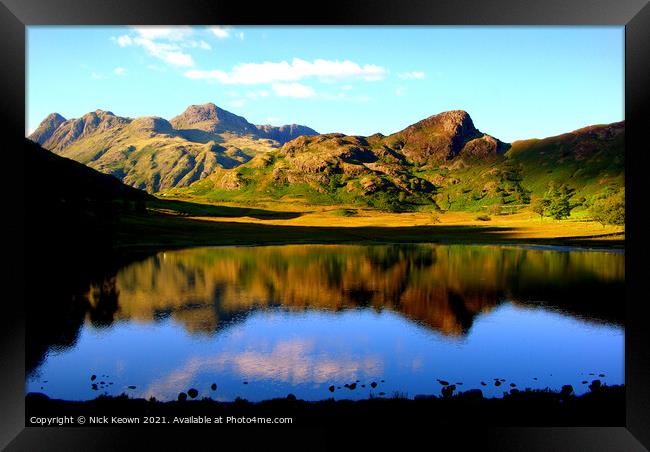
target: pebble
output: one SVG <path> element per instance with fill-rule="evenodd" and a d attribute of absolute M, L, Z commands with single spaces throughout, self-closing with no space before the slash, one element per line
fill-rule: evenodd
<path fill-rule="evenodd" d="M 187 398 L 187 394 L 183 392 L 180 392 L 178 396 L 178 401 L 185 401 Z"/>
<path fill-rule="evenodd" d="M 196 388 L 192 388 L 188 390 L 187 393 L 191 398 L 196 398 L 198 395 L 198 390 L 194 389 Z"/>
<path fill-rule="evenodd" d="M 217 386 L 214 382 L 211 386 L 211 390 L 214 391 L 217 389 Z"/>

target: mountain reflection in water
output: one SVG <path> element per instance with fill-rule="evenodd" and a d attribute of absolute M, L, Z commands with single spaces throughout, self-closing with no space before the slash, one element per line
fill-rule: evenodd
<path fill-rule="evenodd" d="M 142 262 L 135 263 L 119 271 L 113 285 L 92 287 L 92 294 L 119 293 L 119 305 L 114 318 L 147 321 L 169 316 L 193 333 L 211 333 L 219 329 L 220 325 L 255 309 L 281 307 L 294 310 L 313 309 L 338 311 L 346 308 L 367 307 L 377 310 L 390 309 L 447 335 L 458 336 L 468 332 L 476 315 L 489 311 L 505 299 L 526 305 L 542 302 L 545 306 L 598 321 L 618 322 L 622 320 L 622 303 L 613 302 L 623 294 L 624 270 L 624 255 L 607 253 L 561 252 L 482 246 L 433 246 L 419 245 L 379 246 L 308 246 L 292 245 L 273 247 L 206 248 L 161 253 Z"/>
<path fill-rule="evenodd" d="M 259 247 L 215 247 L 162 252 L 93 281 L 46 317 L 33 323 L 42 327 L 28 329 L 28 387 L 36 390 L 44 379 L 73 379 L 68 372 L 77 371 L 86 380 L 90 357 L 114 373 L 143 383 L 134 394 L 168 399 L 190 386 L 218 379 L 226 384 L 223 393 L 236 394 L 235 381 L 243 378 L 257 380 L 278 391 L 301 389 L 312 398 L 328 398 L 321 386 L 390 375 L 397 390 L 422 386 L 421 378 L 433 379 L 436 369 L 427 359 L 428 354 L 444 354 L 457 362 L 458 378 L 480 381 L 498 375 L 479 375 L 464 360 L 491 360 L 490 353 L 505 353 L 496 340 L 516 341 L 526 337 L 522 327 L 551 330 L 537 333 L 551 344 L 556 330 L 563 340 L 584 333 L 570 353 L 593 356 L 588 363 L 595 363 L 603 347 L 613 351 L 621 344 L 624 307 L 624 257 L 623 253 L 543 250 L 515 247 L 453 245 L 288 245 Z M 465 356 L 442 339 L 461 342 L 470 337 L 478 320 L 499 311 L 499 333 L 488 321 L 475 334 L 484 336 L 485 351 L 481 357 L 468 350 Z M 71 382 L 59 384 L 58 396 L 84 399 L 99 394 L 70 388 Z M 537 361 L 574 360 L 571 356 L 561 357 L 561 343 Z M 250 397 L 260 399 L 278 392 L 268 388 Z M 158 371 L 123 370 L 136 363 Z M 372 337 L 373 347 L 345 342 L 363 342 Z M 595 337 L 593 328 L 609 328 Z M 451 361 L 437 368 L 454 369 Z M 589 369 L 570 369 L 576 376 Z"/>

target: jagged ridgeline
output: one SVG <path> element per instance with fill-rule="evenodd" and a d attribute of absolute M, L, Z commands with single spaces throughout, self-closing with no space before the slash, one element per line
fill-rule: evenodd
<path fill-rule="evenodd" d="M 463 111 L 449 111 L 432 116 L 389 136 L 378 134 L 367 137 L 332 134 L 298 137 L 281 147 L 259 155 L 243 165 L 231 169 L 219 168 L 206 178 L 183 190 L 175 190 L 175 194 L 189 193 L 218 201 L 241 201 L 267 199 L 302 200 L 314 204 L 339 204 L 369 206 L 385 210 L 400 210 L 438 208 L 454 210 L 480 210 L 487 206 L 520 207 L 529 203 L 532 195 L 543 196 L 549 183 L 566 184 L 575 189 L 574 198 L 590 197 L 612 185 L 623 185 L 624 153 L 624 123 L 588 127 L 555 137 L 519 141 L 509 144 L 478 130 L 469 115 Z"/>
<path fill-rule="evenodd" d="M 267 125 L 259 126 L 251 124 L 245 119 L 209 103 L 202 105 L 192 105 L 181 114 L 168 121 L 159 117 L 140 117 L 135 119 L 117 116 L 108 111 L 97 110 L 86 114 L 80 118 L 67 120 L 57 113 L 50 114 L 28 138 L 57 154 L 78 161 L 102 172 L 113 175 L 127 184 L 153 193 L 173 187 L 183 187 L 206 177 L 218 168 L 231 168 L 241 165 L 260 153 L 265 153 L 300 135 L 316 135 L 316 131 L 307 127 L 293 124 L 280 127 Z"/>
<path fill-rule="evenodd" d="M 120 178 L 129 185 L 168 195 L 194 195 L 217 201 L 298 200 L 313 204 L 338 204 L 368 206 L 386 210 L 399 210 L 439 208 L 453 210 L 480 210 L 487 206 L 526 206 L 533 196 L 542 196 L 550 183 L 566 184 L 575 190 L 574 197 L 588 199 L 612 186 L 624 186 L 624 122 L 592 126 L 554 137 L 519 141 L 509 144 L 478 130 L 467 112 L 459 110 L 436 114 L 391 135 L 351 136 L 340 134 L 318 134 L 308 127 L 295 125 L 279 127 L 253 125 L 245 119 L 210 104 L 192 106 L 170 121 L 155 117 L 128 119 L 98 110 L 79 119 L 67 120 L 56 114 L 50 115 L 30 137 L 48 149 Z"/>

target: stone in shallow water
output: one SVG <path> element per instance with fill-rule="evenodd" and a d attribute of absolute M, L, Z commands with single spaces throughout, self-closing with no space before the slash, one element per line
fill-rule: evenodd
<path fill-rule="evenodd" d="M 353 390 L 356 389 L 356 385 L 357 387 L 356 383 L 353 383 L 349 385 L 349 389 Z"/>
<path fill-rule="evenodd" d="M 217 386 L 214 382 L 211 386 L 211 390 L 215 391 L 217 388 Z"/>
<path fill-rule="evenodd" d="M 94 391 L 98 390 L 98 388 L 97 384 L 92 384 L 91 386 L 92 390 L 96 390 Z"/>
<path fill-rule="evenodd" d="M 456 386 L 454 385 L 450 385 L 448 386 L 444 386 L 441 391 L 443 397 L 451 397 L 456 388 Z"/>
<path fill-rule="evenodd" d="M 381 396 L 384 396 L 385 394 L 385 392 L 379 392 L 380 397 Z"/>
<path fill-rule="evenodd" d="M 90 378 L 92 382 L 93 381 L 97 378 L 97 376 L 93 374 L 93 376 L 92 374 Z"/>
<path fill-rule="evenodd" d="M 296 396 L 294 394 L 290 393 L 291 394 L 288 394 L 286 398 L 288 399 L 286 400 L 296 400 Z"/>
<path fill-rule="evenodd" d="M 563 385 L 561 389 L 561 396 L 565 398 L 569 397 L 574 391 L 574 388 L 570 385 Z"/>
<path fill-rule="evenodd" d="M 495 386 L 499 386 L 501 385 L 501 381 L 497 380 L 496 380 L 494 384 Z"/>
<path fill-rule="evenodd" d="M 136 386 L 130 385 L 132 386 L 128 386 L 129 389 L 136 389 Z"/>
<path fill-rule="evenodd" d="M 515 386 L 516 388 L 516 384 L 514 383 L 510 383 L 510 386 L 514 388 Z"/>
<path fill-rule="evenodd" d="M 180 392 L 178 396 L 178 401 L 185 401 L 187 398 L 187 394 L 183 392 Z"/>
<path fill-rule="evenodd" d="M 373 381 L 374 382 L 371 382 L 370 386 L 373 388 L 377 387 L 377 383 Z"/>
<path fill-rule="evenodd" d="M 589 385 L 589 389 L 593 392 L 597 392 L 601 387 L 601 381 L 599 380 L 593 380 L 591 384 Z"/>
<path fill-rule="evenodd" d="M 438 379 L 438 382 L 443 386 L 447 386 L 449 385 L 449 381 L 448 383 L 447 381 Z"/>
<path fill-rule="evenodd" d="M 192 388 L 188 390 L 187 393 L 191 398 L 196 398 L 198 395 L 198 390 L 194 389 L 196 388 Z"/>
<path fill-rule="evenodd" d="M 332 386 L 328 386 L 330 387 L 328 388 L 330 392 L 334 392 L 335 388 L 334 385 L 330 385 Z"/>

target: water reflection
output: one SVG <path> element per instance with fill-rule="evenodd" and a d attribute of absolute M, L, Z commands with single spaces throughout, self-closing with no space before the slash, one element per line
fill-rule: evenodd
<path fill-rule="evenodd" d="M 488 312 L 505 299 L 521 303 L 543 302 L 547 306 L 581 315 L 594 320 L 620 323 L 622 303 L 612 302 L 622 293 L 624 277 L 624 258 L 622 254 L 577 252 L 573 253 L 497 247 L 404 245 L 396 246 L 315 246 L 296 246 L 223 248 L 208 248 L 161 253 L 145 261 L 133 264 L 119 271 L 114 285 L 121 298 L 115 318 L 150 321 L 169 316 L 193 333 L 211 333 L 250 310 L 275 306 L 296 310 L 313 309 L 339 310 L 348 308 L 369 307 L 377 311 L 388 309 L 398 312 L 447 335 L 459 336 L 468 332 L 477 313 Z"/>
<path fill-rule="evenodd" d="M 254 401 L 294 393 L 307 399 L 368 397 L 372 381 L 378 385 L 374 392 L 438 393 L 435 378 L 465 383 L 464 390 L 502 376 L 522 387 L 552 387 L 572 383 L 579 394 L 582 382 L 605 372 L 610 383 L 623 382 L 623 327 L 624 255 L 620 253 L 539 250 L 516 247 L 451 245 L 293 246 L 205 248 L 163 252 L 93 280 L 82 290 L 78 288 L 42 312 L 28 331 L 28 389 L 67 399 L 88 399 L 103 392 L 173 400 L 180 391 L 196 386 L 202 395 L 229 401 L 240 395 Z M 103 385 L 93 388 L 88 379 L 91 372 L 101 375 Z M 480 387 L 488 395 L 501 395 L 503 387 Z M 337 389 L 359 380 L 357 390 Z M 218 392 L 209 388 L 217 380 Z"/>

